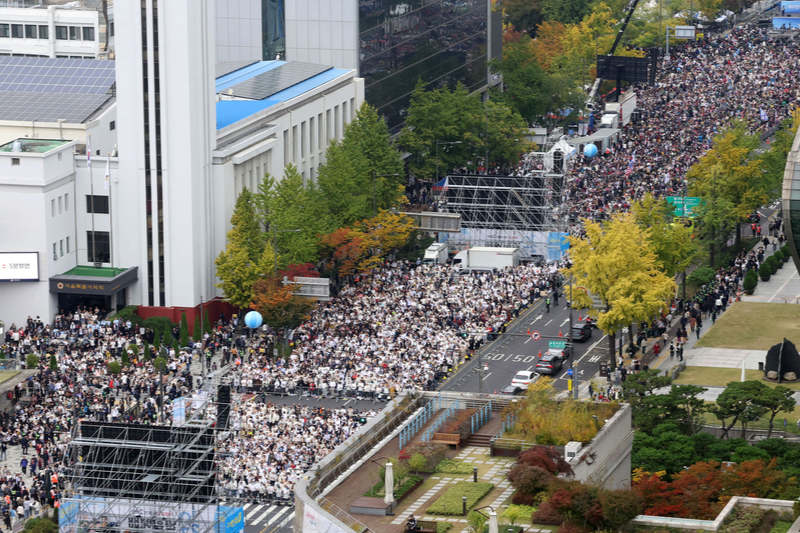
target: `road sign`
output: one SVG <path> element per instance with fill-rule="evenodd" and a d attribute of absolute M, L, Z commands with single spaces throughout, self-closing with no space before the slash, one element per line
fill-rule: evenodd
<path fill-rule="evenodd" d="M 571 377 L 574 375 L 574 372 L 572 368 L 568 368 L 566 372 L 567 375 Z"/>
<path fill-rule="evenodd" d="M 549 348 L 558 349 L 562 349 L 562 350 L 566 348 L 567 341 L 565 340 L 550 340 L 549 343 Z"/>
<path fill-rule="evenodd" d="M 703 204 L 702 198 L 696 197 L 671 196 L 666 197 L 668 203 L 674 207 L 673 214 L 674 216 L 681 217 L 693 218 L 697 216 L 698 207 Z"/>
<path fill-rule="evenodd" d="M 675 33 L 674 37 L 678 39 L 695 39 L 695 26 L 683 26 L 679 25 L 675 27 Z"/>
<path fill-rule="evenodd" d="M 537 341 L 541 339 L 541 335 L 539 331 L 533 331 L 531 334 L 531 338 L 535 341 Z"/>

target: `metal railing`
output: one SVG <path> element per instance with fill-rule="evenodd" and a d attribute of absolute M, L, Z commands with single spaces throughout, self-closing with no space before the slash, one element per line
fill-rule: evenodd
<path fill-rule="evenodd" d="M 429 401 L 418 414 L 413 417 L 401 430 L 398 436 L 398 446 L 401 451 L 413 438 L 436 412 L 434 408 L 434 401 Z"/>

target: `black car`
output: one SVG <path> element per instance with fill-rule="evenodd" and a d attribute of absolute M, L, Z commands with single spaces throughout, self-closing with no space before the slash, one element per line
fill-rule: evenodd
<path fill-rule="evenodd" d="M 592 326 L 586 322 L 585 323 L 573 325 L 571 332 L 571 336 L 573 341 L 578 342 L 584 342 L 588 341 L 591 337 L 592 333 Z"/>
<path fill-rule="evenodd" d="M 539 360 L 535 366 L 534 371 L 540 374 L 547 374 L 552 375 L 559 371 L 562 367 L 562 359 L 558 357 L 548 354 L 546 354 Z"/>

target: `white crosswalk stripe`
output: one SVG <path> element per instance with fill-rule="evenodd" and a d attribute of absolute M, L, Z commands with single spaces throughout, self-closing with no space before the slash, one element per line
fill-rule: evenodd
<path fill-rule="evenodd" d="M 295 513 L 293 509 L 292 511 L 278 526 L 279 530 L 287 526 L 291 526 L 291 524 L 295 516 Z"/>
<path fill-rule="evenodd" d="M 294 508 L 290 506 L 267 504 L 249 504 L 244 508 L 245 518 L 245 525 L 249 527 L 270 528 L 279 529 L 290 523 L 294 515 Z"/>

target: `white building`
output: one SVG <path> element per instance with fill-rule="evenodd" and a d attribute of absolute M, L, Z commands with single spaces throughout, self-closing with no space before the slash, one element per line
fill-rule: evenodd
<path fill-rule="evenodd" d="M 339 138 L 363 101 L 363 81 L 351 70 L 279 61 L 214 65 L 214 0 L 147 0 L 143 2 L 116 2 L 115 19 L 132 21 L 117 27 L 117 60 L 86 63 L 86 67 L 116 66 L 116 78 L 102 91 L 96 86 L 94 95 L 73 96 L 74 106 L 60 104 L 66 95 L 47 97 L 21 90 L 15 92 L 2 75 L 7 68 L 27 69 L 33 63 L 45 68 L 70 68 L 85 61 L 35 58 L 0 58 L 0 134 L 6 145 L 0 149 L 0 167 L 14 170 L 0 175 L 0 321 L 21 323 L 29 314 L 50 318 L 59 309 L 83 303 L 109 308 L 124 304 L 191 307 L 220 294 L 216 286 L 214 259 L 224 247 L 236 198 L 244 187 L 254 189 L 266 173 L 280 177 L 286 164 L 293 163 L 308 180 L 315 177 L 329 142 Z M 3 282 L 2 262 L 21 264 L 10 252 L 36 252 L 40 265 L 37 281 Z M 119 156 L 110 158 L 110 181 L 105 181 L 107 155 L 118 145 Z M 85 149 L 88 136 L 91 144 L 91 180 Z M 10 97 L 15 105 L 2 105 Z M 215 78 L 215 67 L 223 74 Z"/>
<path fill-rule="evenodd" d="M 101 55 L 100 30 L 100 16 L 97 10 L 50 5 L 46 7 L 16 8 L 9 7 L 0 8 L 0 55 L 14 55 L 68 58 L 96 58 Z"/>

